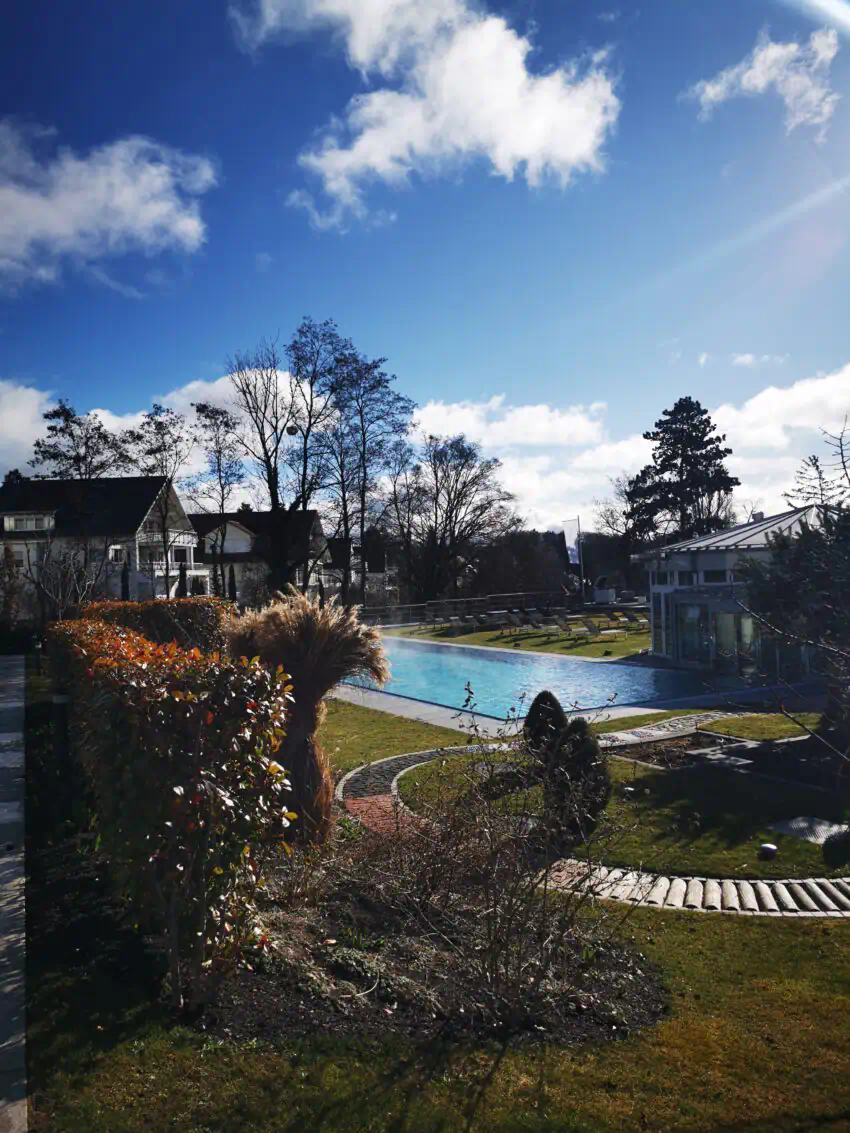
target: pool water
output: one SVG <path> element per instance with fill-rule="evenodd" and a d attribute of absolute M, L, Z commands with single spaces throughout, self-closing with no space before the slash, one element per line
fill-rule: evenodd
<path fill-rule="evenodd" d="M 534 697 L 541 689 L 550 689 L 568 711 L 573 707 L 587 709 L 611 705 L 651 704 L 707 695 L 722 686 L 717 674 L 645 667 L 637 664 L 599 662 L 542 654 L 513 654 L 499 650 L 412 642 L 386 635 L 383 642 L 391 667 L 391 680 L 383 687 L 386 692 L 452 708 L 465 706 L 467 682 L 472 688 L 476 712 L 504 719 L 513 708 L 522 717 Z M 722 688 L 740 687 L 740 683 L 726 680 Z M 368 681 L 354 682 L 367 687 L 376 687 Z"/>

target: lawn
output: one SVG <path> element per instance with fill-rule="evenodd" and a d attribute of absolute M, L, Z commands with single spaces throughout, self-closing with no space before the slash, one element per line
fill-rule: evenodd
<path fill-rule="evenodd" d="M 806 727 L 802 727 L 780 713 L 767 713 L 747 715 L 739 715 L 729 719 L 720 720 L 704 725 L 706 729 L 716 733 L 747 740 L 777 740 L 806 735 L 806 728 L 815 730 L 822 719 L 820 713 L 796 713 L 796 719 L 800 720 Z"/>
<path fill-rule="evenodd" d="M 557 636 L 530 629 L 514 630 L 497 630 L 491 629 L 468 631 L 459 627 L 447 626 L 437 627 L 417 627 L 383 628 L 383 634 L 416 640 L 513 649 L 524 651 L 550 653 L 567 656 L 580 656 L 613 660 L 633 656 L 650 646 L 648 631 L 629 631 L 626 636 L 607 636 L 599 641 Z"/>
<path fill-rule="evenodd" d="M 831 869 L 826 866 L 819 846 L 769 830 L 769 823 L 809 813 L 835 821 L 842 821 L 847 801 L 810 789 L 743 776 L 729 769 L 697 766 L 669 772 L 657 771 L 623 759 L 611 759 L 610 770 L 614 787 L 606 813 L 614 835 L 605 849 L 595 848 L 607 865 L 645 869 L 660 873 L 715 877 L 770 878 L 844 875 L 849 871 L 846 863 Z M 416 809 L 456 782 L 461 790 L 471 756 L 456 756 L 412 771 L 399 780 L 401 799 Z M 770 862 L 757 857 L 759 845 L 767 840 L 776 844 L 780 853 Z M 542 805 L 542 790 L 534 787 L 525 805 Z M 627 799 L 622 788 L 633 787 L 634 795 Z"/>
<path fill-rule="evenodd" d="M 52 764 L 46 682 L 29 680 L 27 717 L 28 805 L 28 1051 L 33 1130 L 55 1133 L 143 1133 L 164 1128 L 182 1133 L 332 1133 L 338 1131 L 512 1131 L 767 1130 L 838 1129 L 850 1122 L 850 1031 L 850 920 L 775 920 L 633 910 L 622 930 L 649 959 L 661 965 L 670 994 L 670 1014 L 658 1026 L 600 1048 L 521 1046 L 475 1048 L 404 1041 L 343 1041 L 326 1032 L 280 1045 L 222 1043 L 172 1022 L 153 997 L 153 966 L 136 935 L 108 898 L 105 863 L 50 822 L 68 809 L 74 778 Z M 382 725 L 352 705 L 330 713 L 324 743 L 336 746 L 339 767 L 378 755 Z M 411 728 L 393 750 L 433 747 L 435 729 L 394 718 L 385 726 Z"/>
<path fill-rule="evenodd" d="M 334 773 L 340 775 L 362 764 L 393 755 L 448 746 L 457 746 L 468 742 L 468 735 L 462 732 L 431 725 L 377 711 L 346 702 L 330 699 L 326 718 L 321 730 L 321 743 L 328 754 Z"/>

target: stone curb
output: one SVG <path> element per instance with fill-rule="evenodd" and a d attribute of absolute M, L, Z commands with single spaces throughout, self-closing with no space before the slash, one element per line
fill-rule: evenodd
<path fill-rule="evenodd" d="M 554 865 L 555 870 L 564 875 L 564 888 L 569 872 L 587 874 L 589 868 L 600 898 L 659 909 L 709 913 L 731 913 L 741 916 L 850 919 L 850 878 L 723 879 L 700 876 L 671 876 L 601 866 L 592 867 L 578 859 L 564 859 Z M 345 789 L 354 777 L 380 764 L 407 761 L 414 755 L 422 758 L 416 762 L 402 767 L 391 780 L 389 792 L 360 796 L 356 799 L 358 811 L 366 799 L 386 800 L 396 812 L 409 810 L 398 796 L 398 781 L 403 775 L 444 755 L 471 751 L 468 746 L 438 749 L 387 757 L 372 764 L 365 764 L 347 773 L 337 785 L 336 799 L 347 807 Z M 501 745 L 483 745 L 479 750 L 493 752 Z"/>

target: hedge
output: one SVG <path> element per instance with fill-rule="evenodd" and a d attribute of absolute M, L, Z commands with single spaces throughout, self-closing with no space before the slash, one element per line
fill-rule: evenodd
<path fill-rule="evenodd" d="M 204 1001 L 226 965 L 268 945 L 253 901 L 265 861 L 285 848 L 285 831 L 294 816 L 282 801 L 290 785 L 275 757 L 285 733 L 285 713 L 291 685 L 280 667 L 274 672 L 260 663 L 154 643 L 131 631 L 90 620 L 55 623 L 48 631 L 54 665 L 71 697 L 71 741 L 94 797 L 101 845 L 109 857 L 112 880 L 136 917 L 167 951 L 171 997 L 176 1006 L 192 1010 Z"/>
<path fill-rule="evenodd" d="M 183 648 L 198 648 L 208 652 L 225 650 L 225 628 L 235 608 L 233 602 L 213 597 L 189 597 L 136 601 L 99 601 L 87 605 L 81 613 L 84 618 L 126 627 L 157 643 L 175 642 Z"/>

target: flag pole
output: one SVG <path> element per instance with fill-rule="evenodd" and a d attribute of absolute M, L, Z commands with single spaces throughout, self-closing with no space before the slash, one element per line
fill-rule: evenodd
<path fill-rule="evenodd" d="M 579 559 L 581 587 L 582 602 L 584 605 L 585 599 L 585 582 L 583 562 L 583 555 L 581 541 L 580 516 L 577 515 L 576 519 L 577 523 L 577 540 Z"/>

